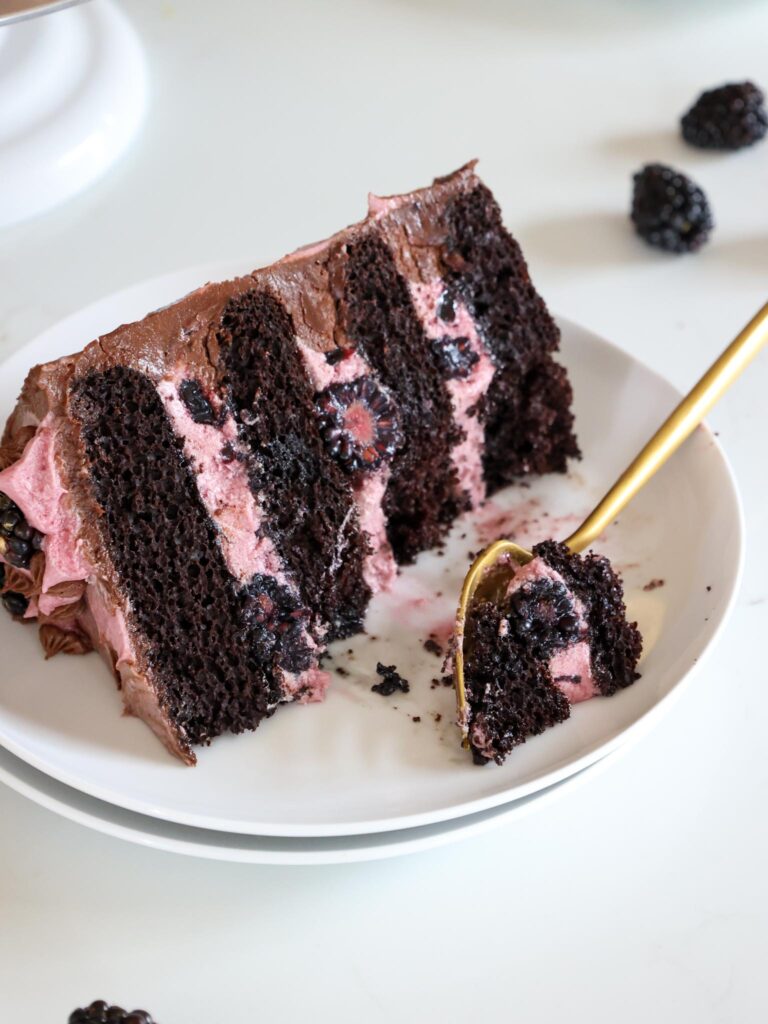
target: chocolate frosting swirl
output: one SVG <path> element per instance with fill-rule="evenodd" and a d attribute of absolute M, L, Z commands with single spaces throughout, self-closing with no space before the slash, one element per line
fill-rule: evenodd
<path fill-rule="evenodd" d="M 83 655 L 94 649 L 89 639 L 78 631 L 66 630 L 50 622 L 45 622 L 39 626 L 39 638 L 44 651 L 46 660 L 60 653 Z"/>

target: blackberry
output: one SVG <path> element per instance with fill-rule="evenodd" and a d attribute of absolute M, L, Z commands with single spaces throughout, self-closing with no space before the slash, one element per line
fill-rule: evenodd
<path fill-rule="evenodd" d="M 445 322 L 452 323 L 455 319 L 456 313 L 456 309 L 455 305 L 456 301 L 454 296 L 447 288 L 441 295 L 438 301 L 436 313 L 438 317 Z"/>
<path fill-rule="evenodd" d="M 701 188 L 683 174 L 669 167 L 659 164 L 648 164 L 635 174 L 631 216 L 637 233 L 651 245 L 670 252 L 683 253 L 697 251 L 707 240 L 714 223 L 707 199 Z"/>
<path fill-rule="evenodd" d="M 20 593 L 15 591 L 6 591 L 2 596 L 2 603 L 4 607 L 11 615 L 23 617 L 28 607 L 29 603 L 28 599 Z"/>
<path fill-rule="evenodd" d="M 335 365 L 352 356 L 356 351 L 356 346 L 349 346 L 345 347 L 339 347 L 331 350 L 325 354 L 326 362 L 330 365 Z"/>
<path fill-rule="evenodd" d="M 693 146 L 706 149 L 737 150 L 752 145 L 763 138 L 768 130 L 768 113 L 765 109 L 763 92 L 751 82 L 727 84 L 702 93 L 691 108 L 681 118 L 682 137 Z"/>
<path fill-rule="evenodd" d="M 78 1008 L 69 1015 L 69 1024 L 154 1024 L 150 1014 L 143 1010 L 127 1011 L 118 1006 L 111 1006 L 102 1000 L 97 1000 L 85 1008 Z"/>
<path fill-rule="evenodd" d="M 194 422 L 201 424 L 212 425 L 217 421 L 212 404 L 203 392 L 199 381 L 192 379 L 182 380 L 179 390 L 179 394 Z"/>
<path fill-rule="evenodd" d="M 0 493 L 0 554 L 11 565 L 18 568 L 28 568 L 33 553 L 41 547 L 44 535 L 29 525 L 19 507 L 4 493 Z"/>
<path fill-rule="evenodd" d="M 378 662 L 376 668 L 376 673 L 382 677 L 382 682 L 372 685 L 371 690 L 383 696 L 391 696 L 394 692 L 399 691 L 403 693 L 408 693 L 410 689 L 409 682 L 398 674 L 394 665 L 386 666 Z"/>
<path fill-rule="evenodd" d="M 311 664 L 311 652 L 302 633 L 309 620 L 309 612 L 300 606 L 297 600 L 286 587 L 280 585 L 274 578 L 257 574 L 251 580 L 245 591 L 243 609 L 255 657 L 262 663 L 276 662 L 287 671 L 297 673 L 306 670 Z"/>
<path fill-rule="evenodd" d="M 480 358 L 478 353 L 474 351 L 468 338 L 464 336 L 456 337 L 446 335 L 440 338 L 432 340 L 432 347 L 437 355 L 444 373 L 448 379 L 468 377 Z"/>
<path fill-rule="evenodd" d="M 543 658 L 577 640 L 580 634 L 579 619 L 567 590 L 562 583 L 548 579 L 540 579 L 522 584 L 510 597 L 507 619 L 510 632 L 527 645 L 535 656 Z"/>
<path fill-rule="evenodd" d="M 396 409 L 388 390 L 378 384 L 368 375 L 348 382 L 331 385 L 316 396 L 315 401 L 319 419 L 321 435 L 330 454 L 349 472 L 373 470 L 392 457 L 402 442 Z"/>

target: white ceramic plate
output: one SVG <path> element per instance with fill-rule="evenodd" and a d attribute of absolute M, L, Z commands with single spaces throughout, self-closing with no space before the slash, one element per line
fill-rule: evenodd
<path fill-rule="evenodd" d="M 562 355 L 574 385 L 578 433 L 584 457 L 567 476 L 552 475 L 496 496 L 472 521 L 456 524 L 444 553 L 427 552 L 401 574 L 395 592 L 375 599 L 368 620 L 368 633 L 335 646 L 335 663 L 350 674 L 336 679 L 324 705 L 286 707 L 251 735 L 221 738 L 200 753 L 198 766 L 190 770 L 171 758 L 141 722 L 120 717 L 120 699 L 98 657 L 42 659 L 35 631 L 1 619 L 0 744 L 29 764 L 73 788 L 126 809 L 188 826 L 263 836 L 298 837 L 344 836 L 416 827 L 486 810 L 532 794 L 586 767 L 655 722 L 710 647 L 725 620 L 737 588 L 742 558 L 742 519 L 736 487 L 722 450 L 708 429 L 700 429 L 637 498 L 599 545 L 624 574 L 630 615 L 637 618 L 646 641 L 640 682 L 611 699 L 596 699 L 576 707 L 570 720 L 516 750 L 504 766 L 475 767 L 457 745 L 451 689 L 429 683 L 440 674 L 440 661 L 421 645 L 430 632 L 447 633 L 470 552 L 504 531 L 525 542 L 566 535 L 603 492 L 679 398 L 675 388 L 622 351 L 578 326 L 562 320 Z M 203 281 L 236 272 L 228 265 L 189 271 L 140 285 L 102 301 L 52 328 L 5 363 L 0 372 L 0 413 L 10 409 L 28 366 L 80 348 L 87 340 L 125 320 L 136 318 Z M 410 694 L 383 698 L 370 690 L 377 660 L 394 665 L 412 682 Z M 666 582 L 652 591 L 643 588 L 655 578 Z"/>
<path fill-rule="evenodd" d="M 564 780 L 517 801 L 441 823 L 400 830 L 338 837 L 292 838 L 247 835 L 190 827 L 135 813 L 86 795 L 51 778 L 0 748 L 0 781 L 34 802 L 66 818 L 96 831 L 146 847 L 205 859 L 243 863 L 283 865 L 310 865 L 348 863 L 384 859 L 428 850 L 485 833 L 501 825 L 517 821 L 532 810 L 546 807 L 600 772 L 627 748 L 620 750 Z"/>

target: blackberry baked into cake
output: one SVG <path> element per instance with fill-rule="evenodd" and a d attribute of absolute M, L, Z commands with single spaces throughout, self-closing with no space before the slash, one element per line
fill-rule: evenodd
<path fill-rule="evenodd" d="M 464 645 L 465 720 L 462 724 L 476 763 L 503 762 L 513 748 L 570 716 L 571 705 L 598 695 L 610 696 L 639 678 L 636 668 L 643 644 L 636 623 L 627 622 L 621 580 L 605 557 L 592 553 L 582 556 L 571 553 L 565 544 L 547 541 L 533 547 L 533 560 L 515 570 L 499 602 L 486 598 L 474 601 L 467 616 Z"/>
<path fill-rule="evenodd" d="M 194 747 L 222 733 L 253 729 L 282 702 L 321 699 L 329 678 L 318 661 L 330 641 L 359 631 L 371 596 L 391 583 L 397 567 L 442 540 L 456 516 L 522 474 L 562 471 L 578 450 L 572 430 L 571 391 L 564 369 L 553 359 L 559 331 L 532 284 L 520 248 L 503 227 L 498 206 L 470 165 L 420 191 L 385 199 L 371 197 L 365 221 L 238 280 L 204 286 L 178 302 L 92 342 L 79 353 L 32 369 L 5 429 L 0 454 L 0 550 L 4 606 L 18 618 L 36 620 L 46 655 L 100 650 L 114 672 L 127 710 L 145 720 L 174 754 L 194 764 Z"/>

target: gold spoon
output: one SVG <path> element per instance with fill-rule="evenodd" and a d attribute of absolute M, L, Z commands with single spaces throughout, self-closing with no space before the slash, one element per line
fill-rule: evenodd
<path fill-rule="evenodd" d="M 682 400 L 577 530 L 564 541 L 571 552 L 578 553 L 593 543 L 645 484 L 699 425 L 708 412 L 768 340 L 768 303 L 765 304 Z M 511 541 L 502 539 L 494 542 L 474 560 L 464 580 L 457 612 L 455 635 L 454 682 L 457 700 L 458 722 L 462 731 L 462 747 L 468 748 L 468 713 L 464 675 L 464 629 L 469 606 L 478 591 L 485 597 L 501 599 L 511 575 L 510 565 L 524 565 L 534 557 L 532 553 Z"/>

